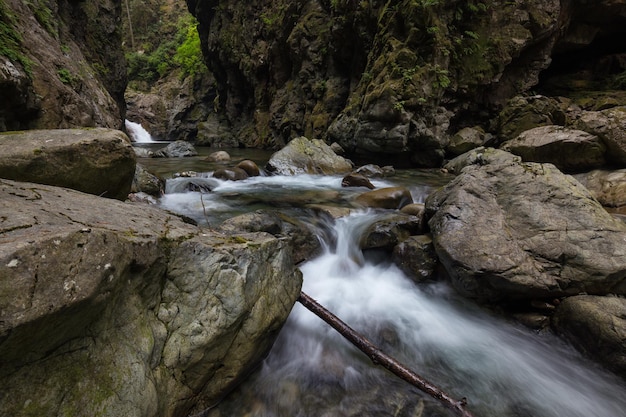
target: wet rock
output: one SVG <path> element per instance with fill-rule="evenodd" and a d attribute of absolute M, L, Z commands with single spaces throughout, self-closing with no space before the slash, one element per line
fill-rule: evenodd
<path fill-rule="evenodd" d="M 581 351 L 599 362 L 622 377 L 626 379 L 626 319 L 626 298 L 606 296 L 581 295 L 567 298 L 561 302 L 552 319 L 553 326 L 558 333 L 565 336 L 569 340 Z"/>
<path fill-rule="evenodd" d="M 213 172 L 213 177 L 225 180 L 237 181 L 246 179 L 249 177 L 246 171 L 240 168 L 234 167 L 232 168 L 222 168 L 218 169 Z"/>
<path fill-rule="evenodd" d="M 501 149 L 520 156 L 524 161 L 533 162 L 552 162 L 556 167 L 565 172 L 579 172 L 600 167 L 606 164 L 605 154 L 606 147 L 599 137 L 583 131 L 552 125 L 534 128 L 523 132 L 517 137 L 502 144 Z"/>
<path fill-rule="evenodd" d="M 575 178 L 583 184 L 602 205 L 610 207 L 621 207 L 626 206 L 626 169 L 612 171 L 604 170 L 594 170 L 586 173 L 575 175 Z"/>
<path fill-rule="evenodd" d="M 137 163 L 135 174 L 131 188 L 131 193 L 137 193 L 142 192 L 155 197 L 161 197 L 164 191 L 165 185 L 165 180 L 154 175 L 149 172 L 141 165 Z"/>
<path fill-rule="evenodd" d="M 231 158 L 227 151 L 217 151 L 212 153 L 205 158 L 205 160 L 213 162 L 225 162 L 230 161 Z"/>
<path fill-rule="evenodd" d="M 194 146 L 190 143 L 182 140 L 178 140 L 155 152 L 153 157 L 165 157 L 169 158 L 182 157 L 188 157 L 197 156 L 198 154 Z"/>
<path fill-rule="evenodd" d="M 347 175 L 342 179 L 341 186 L 344 187 L 365 187 L 370 189 L 374 189 L 375 187 L 369 180 L 368 178 L 362 175 L 352 173 Z"/>
<path fill-rule="evenodd" d="M 607 212 L 578 181 L 560 172 L 552 164 L 522 163 L 512 157 L 508 159 L 502 158 L 501 151 L 494 153 L 492 160 L 486 152 L 475 164 L 465 167 L 458 176 L 447 185 L 431 194 L 426 201 L 426 214 L 437 253 L 451 278 L 453 285 L 461 292 L 473 298 L 485 300 L 551 298 L 587 292 L 598 294 L 615 293 L 626 294 L 626 227 Z"/>
<path fill-rule="evenodd" d="M 236 169 L 237 168 L 244 170 L 250 177 L 259 176 L 260 174 L 260 170 L 256 163 L 250 160 L 243 160 L 236 165 Z"/>
<path fill-rule="evenodd" d="M 270 173 L 285 175 L 308 174 L 324 174 L 329 175 L 346 173 L 352 171 L 352 165 L 349 161 L 333 152 L 331 148 L 322 141 L 317 139 L 310 140 L 304 137 L 299 137 L 292 140 L 281 150 L 273 154 L 267 164 L 267 169 Z"/>
<path fill-rule="evenodd" d="M 65 187 L 109 198 L 125 200 L 130 191 L 135 173 L 136 159 L 135 154 L 128 138 L 123 132 L 111 129 L 97 128 L 99 129 L 74 129 L 40 130 L 6 133 L 0 136 L 0 178 L 4 178 Z"/>
<path fill-rule="evenodd" d="M 4 216 L 0 238 L 0 342 L 0 409 L 4 415 L 23 415 L 25 404 L 39 415 L 56 415 L 61 408 L 70 415 L 142 416 L 195 414 L 204 404 L 214 404 L 257 366 L 267 353 L 300 292 L 301 276 L 294 266 L 288 244 L 263 232 L 228 236 L 184 223 L 180 218 L 155 207 L 104 199 L 64 188 L 0 180 L 0 211 Z"/>
<path fill-rule="evenodd" d="M 409 236 L 410 237 L 396 245 L 393 249 L 393 253 L 392 258 L 395 264 L 408 276 L 417 282 L 421 282 L 433 278 L 438 264 L 438 260 L 434 248 L 431 237 L 426 235 Z"/>
<path fill-rule="evenodd" d="M 361 249 L 382 249 L 390 251 L 399 243 L 407 239 L 411 236 L 422 232 L 422 222 L 420 218 L 413 216 L 400 213 L 395 213 L 386 216 L 369 226 L 361 238 L 360 245 Z"/>
<path fill-rule="evenodd" d="M 406 205 L 413 203 L 413 200 L 409 190 L 404 187 L 388 187 L 375 190 L 361 194 L 354 200 L 356 204 L 367 207 L 373 208 L 396 209 L 400 209 Z"/>

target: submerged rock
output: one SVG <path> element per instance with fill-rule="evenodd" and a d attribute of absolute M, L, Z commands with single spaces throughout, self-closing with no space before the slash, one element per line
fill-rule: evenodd
<path fill-rule="evenodd" d="M 626 226 L 608 214 L 583 186 L 571 177 L 563 174 L 550 164 L 523 163 L 512 157 L 506 161 L 498 152 L 492 160 L 485 152 L 477 164 L 465 167 L 458 176 L 447 185 L 429 196 L 426 202 L 427 215 L 436 251 L 454 286 L 465 295 L 482 300 L 521 299 L 564 296 L 587 292 L 598 294 L 614 293 L 626 295 Z"/>
<path fill-rule="evenodd" d="M 118 130 L 100 128 L 96 129 L 76 129 L 36 130 L 6 133 L 0 136 L 0 178 L 4 178 L 65 187 L 88 193 L 121 200 L 125 200 L 130 191 L 135 172 L 136 160 L 135 154 L 128 138 L 124 133 Z"/>

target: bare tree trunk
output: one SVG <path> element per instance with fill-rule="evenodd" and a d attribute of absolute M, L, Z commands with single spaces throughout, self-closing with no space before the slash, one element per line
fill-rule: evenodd
<path fill-rule="evenodd" d="M 326 309 L 305 293 L 301 292 L 298 301 L 305 307 L 323 320 L 337 331 L 371 359 L 374 364 L 380 365 L 432 397 L 440 401 L 448 407 L 458 412 L 460 416 L 467 417 L 474 417 L 466 408 L 466 399 L 456 400 L 443 391 L 380 350 L 371 342 L 351 328 L 336 316 Z"/>
<path fill-rule="evenodd" d="M 129 0 L 125 0 L 126 9 L 127 13 L 128 21 L 129 32 L 131 40 L 131 48 L 134 52 L 135 46 L 134 37 L 132 25 L 131 15 L 130 11 Z"/>

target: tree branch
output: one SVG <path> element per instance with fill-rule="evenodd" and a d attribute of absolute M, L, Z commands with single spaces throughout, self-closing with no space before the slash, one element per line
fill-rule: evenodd
<path fill-rule="evenodd" d="M 301 292 L 298 300 L 302 305 L 315 314 L 336 330 L 344 337 L 371 359 L 374 364 L 382 366 L 407 382 L 411 384 L 432 397 L 440 401 L 446 406 L 458 412 L 461 417 L 475 417 L 465 407 L 467 402 L 465 398 L 460 400 L 456 400 L 446 393 L 403 365 L 393 358 L 383 352 L 367 339 L 355 331 L 340 319 L 325 308 L 304 292 Z"/>

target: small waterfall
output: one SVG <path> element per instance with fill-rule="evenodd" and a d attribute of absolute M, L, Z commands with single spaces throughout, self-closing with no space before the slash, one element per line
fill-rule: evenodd
<path fill-rule="evenodd" d="M 622 381 L 586 360 L 559 339 L 549 334 L 541 335 L 507 322 L 458 297 L 445 284 L 416 285 L 391 263 L 371 263 L 358 248 L 358 240 L 364 229 L 376 219 L 376 213 L 359 213 L 337 220 L 334 230 L 336 242 L 327 245 L 325 254 L 301 266 L 304 278 L 303 290 L 391 355 L 456 398 L 467 396 L 470 410 L 477 416 L 490 417 L 590 417 L 616 417 L 626 411 L 626 388 Z M 353 415 L 377 416 L 418 415 L 455 416 L 452 412 L 380 368 L 371 365 L 368 359 L 317 317 L 297 303 L 272 350 L 259 372 L 235 392 L 233 399 L 220 405 L 216 416 L 254 415 L 258 417 Z"/>
<path fill-rule="evenodd" d="M 128 132 L 133 142 L 141 143 L 145 143 L 154 142 L 153 138 L 148 131 L 144 129 L 142 125 L 125 119 L 125 125 Z"/>

